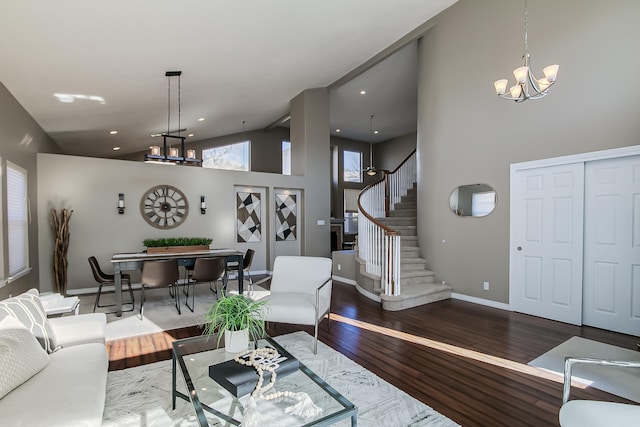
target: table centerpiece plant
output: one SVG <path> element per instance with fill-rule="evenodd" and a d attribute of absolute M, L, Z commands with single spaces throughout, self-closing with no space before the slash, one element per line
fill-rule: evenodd
<path fill-rule="evenodd" d="M 218 345 L 224 334 L 225 340 L 225 351 L 232 353 L 237 353 L 247 350 L 250 338 L 255 341 L 265 336 L 264 310 L 266 310 L 267 300 L 256 301 L 244 295 L 233 294 L 223 296 L 209 308 L 205 316 L 204 333 L 210 335 L 218 334 Z"/>
<path fill-rule="evenodd" d="M 147 253 L 173 253 L 197 251 L 208 251 L 213 239 L 209 238 L 195 237 L 180 237 L 176 238 L 169 238 L 147 239 L 143 240 L 143 245 L 147 247 Z"/>

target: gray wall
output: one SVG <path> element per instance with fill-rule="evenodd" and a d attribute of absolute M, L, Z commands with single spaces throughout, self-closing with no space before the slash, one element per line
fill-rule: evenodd
<path fill-rule="evenodd" d="M 520 65 L 523 46 L 522 2 L 503 0 L 461 0 L 441 15 L 436 23 L 420 41 L 418 137 L 417 147 L 419 168 L 418 219 L 419 242 L 430 268 L 439 278 L 453 285 L 455 292 L 504 303 L 508 303 L 509 215 L 509 165 L 513 163 L 638 144 L 640 140 L 640 86 L 632 81 L 640 67 L 638 52 L 640 4 L 637 0 L 620 0 L 612 2 L 569 0 L 537 0 L 529 3 L 529 41 L 534 73 L 539 76 L 543 67 L 554 62 L 560 64 L 558 81 L 546 98 L 518 104 L 497 98 L 492 83 L 499 78 L 509 78 L 513 82 L 512 70 Z M 477 182 L 489 184 L 497 190 L 498 204 L 493 213 L 483 218 L 457 217 L 449 209 L 449 194 L 459 185 Z M 491 291 L 482 291 L 483 280 L 491 282 Z"/>
<path fill-rule="evenodd" d="M 392 171 L 402 163 L 416 148 L 417 133 L 413 132 L 402 136 L 385 141 L 380 143 L 374 144 L 374 162 L 377 168 Z"/>
<path fill-rule="evenodd" d="M 234 185 L 249 190 L 266 189 L 266 198 L 261 205 L 266 215 L 262 238 L 268 242 L 261 244 L 266 250 L 257 251 L 252 267 L 254 271 L 271 270 L 275 249 L 273 193 L 275 189 L 301 189 L 314 197 L 314 185 L 309 178 L 250 172 L 227 171 L 181 166 L 166 166 L 130 161 L 47 154 L 38 154 L 38 186 L 39 190 L 37 222 L 42 230 L 48 223 L 48 212 L 52 207 L 74 209 L 70 224 L 71 237 L 68 256 L 68 286 L 69 290 L 96 287 L 86 258 L 94 255 L 105 269 L 110 270 L 109 260 L 114 252 L 133 252 L 143 250 L 142 241 L 147 238 L 174 237 L 209 237 L 215 239 L 211 246 L 244 249 L 246 244 L 237 243 L 235 235 L 235 200 Z M 190 205 L 190 211 L 184 223 L 172 230 L 160 230 L 147 225 L 140 213 L 140 199 L 148 189 L 159 184 L 171 184 L 184 192 Z M 53 243 L 50 233 L 42 232 L 39 237 L 39 265 L 49 265 Z M 329 256 L 329 243 L 311 239 L 305 251 Z M 51 274 L 40 274 L 40 289 L 45 291 L 53 288 Z M 119 215 L 116 208 L 118 196 L 121 192 L 125 194 L 125 214 Z M 199 210 L 200 195 L 206 195 L 207 213 L 203 216 Z M 306 209 L 316 220 L 316 212 Z M 133 274 L 132 279 L 137 280 L 140 276 Z M 304 225 L 304 218 L 299 218 L 300 223 Z"/>
<path fill-rule="evenodd" d="M 37 152 L 44 152 L 60 153 L 59 149 L 49 137 L 7 90 L 4 85 L 0 83 L 0 154 L 2 171 L 6 166 L 7 160 L 27 170 L 28 178 L 28 192 L 31 203 L 31 214 L 34 219 L 39 213 L 36 201 L 38 196 L 37 179 Z M 20 293 L 32 287 L 38 287 L 40 272 L 38 260 L 38 233 L 49 233 L 48 222 L 39 227 L 38 221 L 32 221 L 29 227 L 29 258 L 32 269 L 31 273 L 5 286 L 0 289 L 0 299 Z M 4 250 L 7 246 L 7 220 L 2 220 L 2 241 L 0 245 L 2 269 L 0 267 L 0 277 L 6 278 L 7 274 L 8 256 Z M 2 196 L 2 218 L 7 218 L 6 205 Z M 6 174 L 2 173 L 2 195 L 6 188 Z M 45 266 L 51 265 L 49 261 Z"/>

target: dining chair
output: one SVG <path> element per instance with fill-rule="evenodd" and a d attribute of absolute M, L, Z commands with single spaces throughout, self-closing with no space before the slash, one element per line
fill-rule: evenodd
<path fill-rule="evenodd" d="M 259 281 L 256 285 L 270 279 L 270 295 L 264 298 L 268 302 L 265 307 L 264 314 L 264 321 L 271 322 L 314 326 L 314 339 L 313 352 L 317 355 L 318 324 L 327 316 L 329 329 L 330 327 L 330 307 L 332 288 L 332 262 L 331 258 L 303 256 L 277 256 L 273 268 L 273 275 Z"/>
<path fill-rule="evenodd" d="M 99 285 L 98 290 L 94 304 L 93 311 L 94 313 L 98 307 L 111 307 L 116 305 L 115 303 L 111 304 L 100 304 L 100 299 L 102 295 L 104 285 L 107 284 L 115 285 L 115 276 L 112 274 L 107 274 L 101 269 L 97 260 L 94 256 L 90 256 L 88 259 L 92 272 L 94 278 Z M 123 302 L 123 304 L 130 304 L 132 308 L 121 311 L 133 311 L 135 302 L 133 290 L 132 289 L 130 275 L 126 274 L 122 274 L 122 283 L 127 284 L 130 297 L 130 302 Z"/>
<path fill-rule="evenodd" d="M 175 300 L 175 305 L 179 315 L 181 314 L 180 303 L 180 294 L 177 290 L 177 284 L 179 277 L 178 263 L 176 259 L 169 259 L 165 260 L 155 260 L 145 261 L 143 264 L 141 280 L 141 294 L 140 315 L 141 321 L 143 318 L 143 311 L 145 299 L 145 288 L 158 288 L 167 287 L 171 290 L 174 286 L 176 290 L 172 293 Z"/>
<path fill-rule="evenodd" d="M 255 253 L 255 250 L 251 249 L 247 249 L 243 258 L 243 266 L 242 266 L 244 274 L 248 277 L 249 282 L 248 283 L 247 289 L 252 290 L 253 286 L 253 281 L 250 272 L 250 270 Z M 236 262 L 232 262 L 227 264 L 227 274 L 231 272 L 238 271 L 240 265 Z"/>
<path fill-rule="evenodd" d="M 187 296 L 185 304 L 193 313 L 195 304 L 195 284 L 199 283 L 208 282 L 210 289 L 218 295 L 226 288 L 226 262 L 224 258 L 220 257 L 208 257 L 206 258 L 197 258 L 194 265 L 193 271 L 186 286 L 187 286 Z M 219 291 L 217 284 L 219 280 L 223 280 L 223 288 Z M 192 300 L 192 304 L 190 307 L 188 301 L 190 291 Z M 212 283 L 216 283 L 216 290 L 211 287 Z M 189 292 L 189 286 L 192 288 Z"/>

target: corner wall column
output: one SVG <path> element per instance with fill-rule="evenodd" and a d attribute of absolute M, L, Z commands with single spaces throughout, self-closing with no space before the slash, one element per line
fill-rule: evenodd
<path fill-rule="evenodd" d="M 330 257 L 330 189 L 331 183 L 330 166 L 329 99 L 327 88 L 316 88 L 303 91 L 291 101 L 290 106 L 291 116 L 290 127 L 292 174 L 306 177 L 308 182 L 303 206 L 304 228 L 303 241 L 304 255 Z"/>

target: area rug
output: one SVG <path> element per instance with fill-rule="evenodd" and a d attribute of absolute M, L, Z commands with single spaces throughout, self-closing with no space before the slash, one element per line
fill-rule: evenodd
<path fill-rule="evenodd" d="M 216 296 L 209 288 L 207 283 L 195 285 L 195 309 L 192 313 L 185 305 L 186 296 L 181 292 L 180 297 L 181 315 L 175 307 L 175 302 L 169 294 L 168 288 L 145 290 L 144 315 L 142 321 L 139 316 L 140 290 L 134 290 L 135 304 L 134 311 L 124 312 L 121 318 L 112 313 L 113 307 L 99 308 L 95 311 L 107 313 L 106 340 L 107 342 L 119 339 L 155 333 L 180 328 L 203 324 L 205 314 L 208 309 L 216 300 Z M 92 313 L 95 300 L 95 295 L 80 296 L 80 313 Z M 255 298 L 261 298 L 268 295 L 268 291 L 256 285 L 253 290 Z M 101 299 L 101 304 L 109 304 L 113 302 L 113 293 L 106 293 Z M 237 282 L 233 281 L 229 283 L 229 292 L 237 292 Z M 129 296 L 128 292 L 123 292 L 123 299 L 128 300 Z M 130 304 L 123 307 L 129 308 Z"/>
<path fill-rule="evenodd" d="M 358 425 L 368 427 L 399 427 L 403 426 L 422 427 L 446 427 L 458 425 L 446 417 L 388 383 L 333 349 L 318 341 L 318 355 L 312 353 L 313 338 L 305 332 L 296 332 L 274 338 L 277 342 L 358 407 Z M 171 361 L 165 361 L 119 371 L 108 372 L 106 401 L 103 422 L 103 427 L 144 427 L 187 426 L 197 425 L 194 410 L 189 402 L 178 399 L 175 412 L 171 410 Z M 209 418 L 209 425 L 220 426 L 225 425 L 214 418 Z M 185 391 L 182 376 L 178 375 L 178 384 L 181 391 Z M 338 426 L 349 426 L 351 421 L 345 420 Z"/>
<path fill-rule="evenodd" d="M 577 357 L 629 361 L 640 361 L 640 352 L 574 336 L 561 344 L 528 363 L 529 365 L 539 367 L 558 374 L 564 377 L 564 357 Z M 572 377 L 576 380 L 603 391 L 640 403 L 640 369 L 577 364 L 572 369 Z"/>

